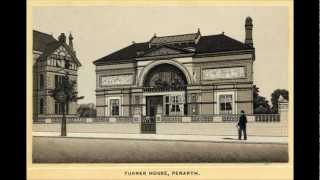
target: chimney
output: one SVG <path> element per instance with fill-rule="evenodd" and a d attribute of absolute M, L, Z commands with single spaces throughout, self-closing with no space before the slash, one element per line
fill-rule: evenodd
<path fill-rule="evenodd" d="M 73 47 L 73 37 L 71 33 L 70 33 L 68 38 L 69 40 L 69 47 L 73 50 L 74 50 Z"/>
<path fill-rule="evenodd" d="M 253 26 L 251 17 L 247 17 L 245 21 L 245 44 L 250 45 L 248 46 L 253 46 L 252 34 L 252 30 Z"/>
<path fill-rule="evenodd" d="M 58 38 L 59 42 L 67 43 L 66 42 L 66 37 L 64 33 L 61 33 Z"/>

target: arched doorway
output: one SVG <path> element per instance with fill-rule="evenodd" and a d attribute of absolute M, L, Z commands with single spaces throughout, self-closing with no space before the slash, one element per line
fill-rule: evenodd
<path fill-rule="evenodd" d="M 164 63 L 153 67 L 148 72 L 145 77 L 143 82 L 144 94 L 146 102 L 146 116 L 145 121 L 142 122 L 142 133 L 155 133 L 156 127 L 156 121 L 161 121 L 165 119 L 168 119 L 172 116 L 182 116 L 187 114 L 187 106 L 186 89 L 188 82 L 186 77 L 184 73 L 180 69 L 173 65 L 168 63 Z"/>

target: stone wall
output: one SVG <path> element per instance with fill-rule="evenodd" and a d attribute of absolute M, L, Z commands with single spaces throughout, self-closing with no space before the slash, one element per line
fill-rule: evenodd
<path fill-rule="evenodd" d="M 184 134 L 191 135 L 207 135 L 218 136 L 222 135 L 229 136 L 237 136 L 238 130 L 237 132 L 236 123 L 231 123 L 224 122 L 220 123 L 157 123 L 157 134 L 169 134 L 180 135 Z M 273 122 L 275 123 L 265 123 L 249 122 L 247 125 L 247 132 L 248 136 L 288 136 L 288 130 L 286 124 L 279 123 Z"/>
<path fill-rule="evenodd" d="M 123 133 L 127 134 L 127 133 L 131 134 L 131 133 L 135 134 L 140 133 L 140 124 L 138 123 L 74 123 L 72 124 L 67 124 L 67 132 L 78 133 Z M 40 123 L 42 124 L 33 124 L 33 132 L 60 132 L 60 127 L 61 127 L 59 123 L 53 124 L 44 124 Z"/>

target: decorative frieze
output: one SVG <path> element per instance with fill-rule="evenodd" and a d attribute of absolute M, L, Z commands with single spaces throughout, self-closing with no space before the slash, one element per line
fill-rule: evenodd
<path fill-rule="evenodd" d="M 202 79 L 204 80 L 208 80 L 225 79 L 244 78 L 245 78 L 245 68 L 243 67 L 229 67 L 227 68 L 220 68 L 204 69 L 202 72 Z"/>
<path fill-rule="evenodd" d="M 111 76 L 101 76 L 100 79 L 100 85 L 103 86 L 120 85 L 131 85 L 133 82 L 133 75 L 113 75 Z"/>

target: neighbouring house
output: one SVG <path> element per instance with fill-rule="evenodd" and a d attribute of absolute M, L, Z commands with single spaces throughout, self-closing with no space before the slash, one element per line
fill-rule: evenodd
<path fill-rule="evenodd" d="M 58 83 L 60 83 L 67 72 L 70 80 L 77 81 L 77 77 L 78 69 L 81 65 L 79 61 L 73 48 L 73 38 L 71 34 L 68 36 L 68 45 L 66 41 L 66 35 L 62 32 L 56 40 L 53 36 L 39 31 L 33 30 L 33 117 L 34 121 L 42 119 L 57 117 L 62 117 L 62 105 L 54 100 L 51 96 L 50 91 L 56 87 Z M 73 117 L 77 116 L 77 106 L 76 102 L 71 102 L 65 106 L 67 117 Z"/>

